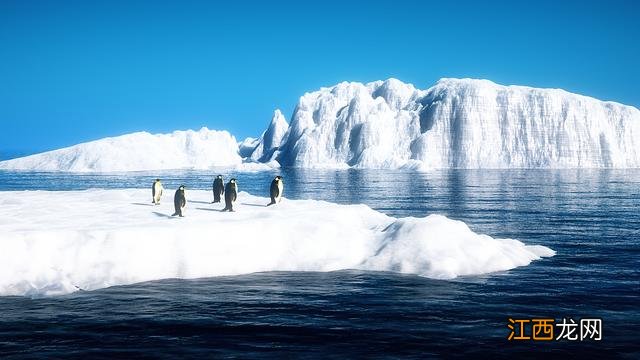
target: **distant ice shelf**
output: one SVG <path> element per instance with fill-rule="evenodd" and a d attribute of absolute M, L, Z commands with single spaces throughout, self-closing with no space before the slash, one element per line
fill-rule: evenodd
<path fill-rule="evenodd" d="M 67 171 L 120 171 L 174 169 L 207 169 L 219 166 L 253 169 L 282 166 L 318 168 L 406 168 L 420 170 L 452 168 L 640 168 L 640 112 L 637 108 L 612 102 L 606 102 L 556 89 L 542 89 L 519 86 L 502 86 L 487 80 L 461 79 L 442 79 L 433 87 L 423 90 L 395 79 L 367 83 L 345 82 L 302 95 L 288 124 L 281 112 L 276 110 L 266 130 L 257 138 L 249 138 L 239 143 L 227 131 L 215 131 L 204 128 L 199 131 L 177 131 L 171 134 L 152 135 L 144 132 L 103 139 L 40 154 L 0 162 L 0 169 Z"/>
<path fill-rule="evenodd" d="M 236 139 L 226 131 L 217 131 L 203 128 L 198 131 L 175 131 L 169 134 L 151 134 L 147 132 L 140 132 L 97 140 L 43 153 L 0 162 L 0 169 L 87 172 L 108 172 L 177 169 L 206 169 L 214 167 L 234 167 L 242 164 L 242 159 L 238 153 L 238 145 Z"/>
<path fill-rule="evenodd" d="M 436 214 L 421 218 L 392 218 L 363 205 L 340 205 L 323 201 L 283 199 L 282 203 L 266 208 L 269 199 L 240 192 L 234 213 L 219 212 L 223 205 L 210 203 L 212 195 L 209 191 L 187 191 L 188 204 L 183 218 L 173 217 L 172 194 L 167 194 L 159 206 L 152 206 L 149 189 L 113 190 L 0 192 L 0 295 L 53 295 L 167 278 L 194 278 L 268 271 L 329 271 L 348 269 L 398 272 L 439 279 L 449 279 L 464 275 L 474 275 L 511 269 L 554 254 L 554 250 L 538 245 L 528 245 L 513 239 L 498 239 L 475 233 L 465 224 Z"/>

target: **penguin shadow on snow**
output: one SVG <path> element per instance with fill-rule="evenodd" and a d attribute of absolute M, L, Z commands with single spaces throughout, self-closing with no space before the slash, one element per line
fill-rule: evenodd
<path fill-rule="evenodd" d="M 133 205 L 148 206 L 156 206 L 152 203 L 143 203 L 137 202 L 135 203 L 130 203 Z"/>
<path fill-rule="evenodd" d="M 168 218 L 170 219 L 174 219 L 177 217 L 172 216 L 162 213 L 154 211 L 152 213 L 157 216 L 160 217 Z"/>
<path fill-rule="evenodd" d="M 211 204 L 211 202 L 202 201 L 196 200 L 188 200 L 189 203 L 193 203 L 206 204 Z"/>
<path fill-rule="evenodd" d="M 217 212 L 221 211 L 222 210 L 218 209 L 207 208 L 198 207 L 194 209 L 199 210 L 201 210 Z"/>

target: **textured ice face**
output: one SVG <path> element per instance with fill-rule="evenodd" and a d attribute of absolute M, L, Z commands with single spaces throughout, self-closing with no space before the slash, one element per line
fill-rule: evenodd
<path fill-rule="evenodd" d="M 413 158 L 423 162 L 423 166 L 430 168 L 568 168 L 640 167 L 640 110 L 612 102 L 605 102 L 555 89 L 539 89 L 516 86 L 501 86 L 485 80 L 467 80 L 443 79 L 430 89 L 422 100 L 423 106 L 420 113 L 422 133 L 414 142 Z"/>
<path fill-rule="evenodd" d="M 605 102 L 555 89 L 540 89 L 516 86 L 501 86 L 486 80 L 456 79 L 442 79 L 433 87 L 423 91 L 394 79 L 366 84 L 344 83 L 303 95 L 292 117 L 290 134 L 283 145 L 278 159 L 282 165 L 302 167 L 338 167 L 387 168 L 410 167 L 420 169 L 443 168 L 569 168 L 640 167 L 640 110 L 612 102 Z"/>
<path fill-rule="evenodd" d="M 285 120 L 284 116 L 280 110 L 275 110 L 274 114 L 268 128 L 256 142 L 254 142 L 255 146 L 254 150 L 248 155 L 251 160 L 258 162 L 267 162 L 274 159 L 278 155 L 277 151 L 282 143 L 289 128 L 289 124 Z"/>
<path fill-rule="evenodd" d="M 385 164 L 389 167 L 396 167 L 402 163 L 402 159 L 410 156 L 408 151 L 411 140 L 419 134 L 415 100 L 421 93 L 412 86 L 391 79 L 365 85 L 358 83 L 342 83 L 330 88 L 323 88 L 317 92 L 305 94 L 300 100 L 292 118 L 290 133 L 278 159 L 282 165 L 309 167 L 344 167 L 348 166 L 367 167 L 378 167 Z"/>

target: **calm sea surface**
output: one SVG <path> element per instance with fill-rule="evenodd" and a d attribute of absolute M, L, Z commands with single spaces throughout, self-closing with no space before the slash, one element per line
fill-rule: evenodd
<path fill-rule="evenodd" d="M 216 358 L 227 357 L 254 358 L 422 358 L 459 356 L 501 358 L 525 357 L 640 358 L 640 170 L 458 170 L 431 172 L 350 170 L 326 171 L 283 169 L 277 172 L 241 173 L 222 173 L 238 178 L 240 190 L 266 197 L 270 180 L 277 173 L 284 175 L 287 199 L 320 199 L 344 204 L 363 203 L 394 217 L 423 216 L 436 212 L 465 222 L 476 232 L 548 246 L 558 254 L 509 271 L 444 281 L 391 273 L 343 271 L 325 273 L 275 272 L 191 280 L 170 279 L 44 298 L 0 297 L 0 358 L 52 357 L 57 358 Z M 114 174 L 79 174 L 0 171 L 0 190 L 75 190 L 91 188 L 149 188 L 153 178 L 161 177 L 166 189 L 174 189 L 181 183 L 192 189 L 209 189 L 214 173 L 197 171 Z M 536 342 L 530 341 L 508 341 L 508 318 L 519 319 L 602 319 L 602 340 Z"/>

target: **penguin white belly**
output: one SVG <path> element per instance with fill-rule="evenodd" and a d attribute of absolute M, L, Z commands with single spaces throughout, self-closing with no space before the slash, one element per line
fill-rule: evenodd
<path fill-rule="evenodd" d="M 156 203 L 159 203 L 161 198 L 162 190 L 162 186 L 158 185 L 160 184 L 155 184 L 154 187 L 154 199 Z"/>
<path fill-rule="evenodd" d="M 280 202 L 282 197 L 283 191 L 283 185 L 282 181 L 279 181 L 277 187 L 278 185 L 278 195 L 276 199 L 277 202 Z"/>

